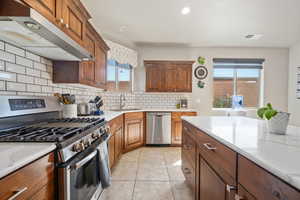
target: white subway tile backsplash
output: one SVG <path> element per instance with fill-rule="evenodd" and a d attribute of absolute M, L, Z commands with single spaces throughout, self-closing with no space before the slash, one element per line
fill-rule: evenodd
<path fill-rule="evenodd" d="M 24 75 L 18 74 L 17 75 L 17 82 L 25 83 L 29 83 L 33 84 L 34 82 L 34 78 L 31 76 Z"/>
<path fill-rule="evenodd" d="M 44 64 L 36 62 L 34 62 L 34 68 L 42 71 L 46 71 L 47 70 L 47 66 Z"/>
<path fill-rule="evenodd" d="M 47 79 L 52 79 L 52 74 L 48 72 L 41 72 L 41 77 Z"/>
<path fill-rule="evenodd" d="M 5 62 L 0 60 L 0 71 L 3 71 L 5 68 Z"/>
<path fill-rule="evenodd" d="M 32 69 L 30 68 L 26 68 L 26 74 L 29 75 L 37 77 L 40 77 L 41 76 L 41 72 L 38 70 Z"/>
<path fill-rule="evenodd" d="M 25 54 L 26 54 L 26 58 L 39 62 L 41 61 L 41 57 L 30 52 L 26 51 Z"/>
<path fill-rule="evenodd" d="M 33 61 L 29 59 L 23 57 L 17 56 L 16 57 L 16 63 L 21 65 L 29 67 L 33 67 Z"/>
<path fill-rule="evenodd" d="M 42 92 L 47 93 L 52 93 L 53 92 L 53 88 L 48 86 L 42 86 Z"/>
<path fill-rule="evenodd" d="M 35 77 L 34 83 L 38 85 L 46 85 L 44 86 L 48 85 L 48 81 L 46 79 L 36 78 Z"/>
<path fill-rule="evenodd" d="M 26 91 L 26 85 L 22 83 L 11 82 L 7 82 L 7 88 L 5 88 L 9 91 Z"/>
<path fill-rule="evenodd" d="M 15 46 L 11 45 L 7 43 L 5 43 L 5 51 L 21 56 L 23 56 L 24 58 L 25 54 L 25 50 L 22 49 Z"/>
<path fill-rule="evenodd" d="M 15 63 L 16 59 L 16 56 L 13 54 L 0 50 L 0 60 L 8 61 L 14 63 Z"/>
<path fill-rule="evenodd" d="M 0 41 L 0 50 L 4 50 L 4 47 L 5 45 L 3 41 Z"/>
<path fill-rule="evenodd" d="M 51 60 L 41 57 L 41 63 L 51 66 L 53 65 Z"/>
<path fill-rule="evenodd" d="M 41 92 L 41 86 L 39 85 L 27 84 L 27 92 Z"/>
<path fill-rule="evenodd" d="M 0 91 L 0 95 L 12 96 L 17 95 L 17 92 L 13 91 Z"/>
<path fill-rule="evenodd" d="M 0 90 L 6 90 L 6 82 L 4 81 L 0 81 Z"/>
<path fill-rule="evenodd" d="M 0 71 L 0 80 L 11 81 L 16 81 L 16 74 L 14 73 Z"/>
<path fill-rule="evenodd" d="M 8 62 L 6 62 L 6 71 L 18 73 L 23 74 L 25 74 L 25 67 L 20 65 L 15 64 Z"/>

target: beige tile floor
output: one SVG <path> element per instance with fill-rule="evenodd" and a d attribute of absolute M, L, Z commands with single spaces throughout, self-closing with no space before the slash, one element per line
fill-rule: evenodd
<path fill-rule="evenodd" d="M 180 148 L 172 147 L 144 147 L 125 154 L 124 154 L 119 162 L 115 167 L 112 174 L 112 186 L 105 190 L 102 196 L 101 200 L 193 200 L 192 192 L 186 184 L 181 169 L 181 152 Z"/>

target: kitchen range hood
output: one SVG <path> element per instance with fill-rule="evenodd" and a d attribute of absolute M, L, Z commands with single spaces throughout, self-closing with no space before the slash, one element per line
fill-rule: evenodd
<path fill-rule="evenodd" d="M 6 16 L 0 16 L 0 40 L 8 42 L 44 57 L 54 60 L 72 61 L 89 60 L 93 59 L 92 55 L 85 49 L 72 39 L 66 34 L 47 19 L 40 14 L 35 10 L 19 2 L 15 2 L 15 3 L 19 10 L 23 8 L 23 11 L 18 13 L 18 16 L 11 10 L 11 15 L 9 10 L 4 12 Z M 3 9 L 1 11 L 2 15 L 3 15 Z M 23 13 L 21 17 L 20 15 L 19 13 Z"/>

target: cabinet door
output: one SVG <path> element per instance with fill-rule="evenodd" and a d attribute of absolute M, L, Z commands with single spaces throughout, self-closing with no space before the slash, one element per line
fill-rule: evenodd
<path fill-rule="evenodd" d="M 53 22 L 57 22 L 60 20 L 56 20 L 61 18 L 61 1 L 59 0 L 24 0 L 24 2 L 28 4 L 31 7 L 38 11 L 38 12 L 49 20 Z"/>
<path fill-rule="evenodd" d="M 106 51 L 102 49 L 99 43 L 96 43 L 95 50 L 95 80 L 96 86 L 103 88 L 105 88 L 106 84 L 106 56 Z"/>
<path fill-rule="evenodd" d="M 222 180 L 206 162 L 205 160 L 201 159 L 200 160 L 200 200 L 226 200 L 226 185 Z"/>
<path fill-rule="evenodd" d="M 164 75 L 164 92 L 176 92 L 177 87 L 177 80 L 178 68 L 176 66 L 172 65 L 165 67 L 164 71 L 163 69 Z"/>
<path fill-rule="evenodd" d="M 125 114 L 125 146 L 124 144 L 125 151 L 129 151 L 133 149 L 137 148 L 143 145 L 144 141 L 144 133 L 143 128 L 144 130 L 143 123 L 143 118 L 127 119 Z M 140 114 L 142 114 L 141 112 Z"/>
<path fill-rule="evenodd" d="M 163 79 L 163 75 L 162 70 L 161 72 L 162 67 L 158 65 L 154 66 L 146 66 L 146 92 L 161 92 L 163 89 L 163 85 L 162 81 Z"/>
<path fill-rule="evenodd" d="M 181 144 L 182 140 L 182 121 L 179 119 L 172 119 L 172 144 Z"/>
<path fill-rule="evenodd" d="M 83 46 L 84 46 L 84 41 L 83 43 L 85 31 L 85 25 L 87 20 L 82 13 L 81 14 L 80 8 L 77 7 L 72 0 L 62 0 L 63 2 L 62 10 L 63 22 L 64 29 L 67 34 L 78 43 Z"/>
<path fill-rule="evenodd" d="M 122 127 L 118 129 L 115 133 L 115 159 L 116 161 L 119 160 L 120 156 L 121 158 L 123 146 L 122 142 L 123 138 L 123 129 Z"/>
<path fill-rule="evenodd" d="M 95 81 L 95 63 L 92 61 L 82 61 L 80 64 L 80 83 L 81 83 L 93 86 Z"/>
<path fill-rule="evenodd" d="M 108 141 L 108 145 L 109 155 L 110 168 L 112 168 L 113 164 L 114 166 L 115 156 L 115 137 L 113 134 Z"/>
<path fill-rule="evenodd" d="M 177 66 L 177 70 L 176 85 L 176 91 L 179 92 L 192 92 L 192 67 L 190 66 L 179 66 L 178 68 Z"/>

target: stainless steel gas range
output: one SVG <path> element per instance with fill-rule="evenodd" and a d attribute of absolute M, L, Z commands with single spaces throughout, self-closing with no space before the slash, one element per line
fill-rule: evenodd
<path fill-rule="evenodd" d="M 0 96 L 0 142 L 35 142 L 39 143 L 44 142 L 55 143 L 57 147 L 56 156 L 56 162 L 58 174 L 58 189 L 59 191 L 58 200 L 80 200 L 99 199 L 103 189 L 101 185 L 101 165 L 103 169 L 103 158 L 100 158 L 100 147 L 109 137 L 108 129 L 105 119 L 100 117 L 94 118 L 68 118 L 66 119 L 60 118 L 60 113 L 61 107 L 55 97 L 31 97 L 9 96 Z M 104 162 L 106 166 L 109 170 L 108 163 Z"/>

